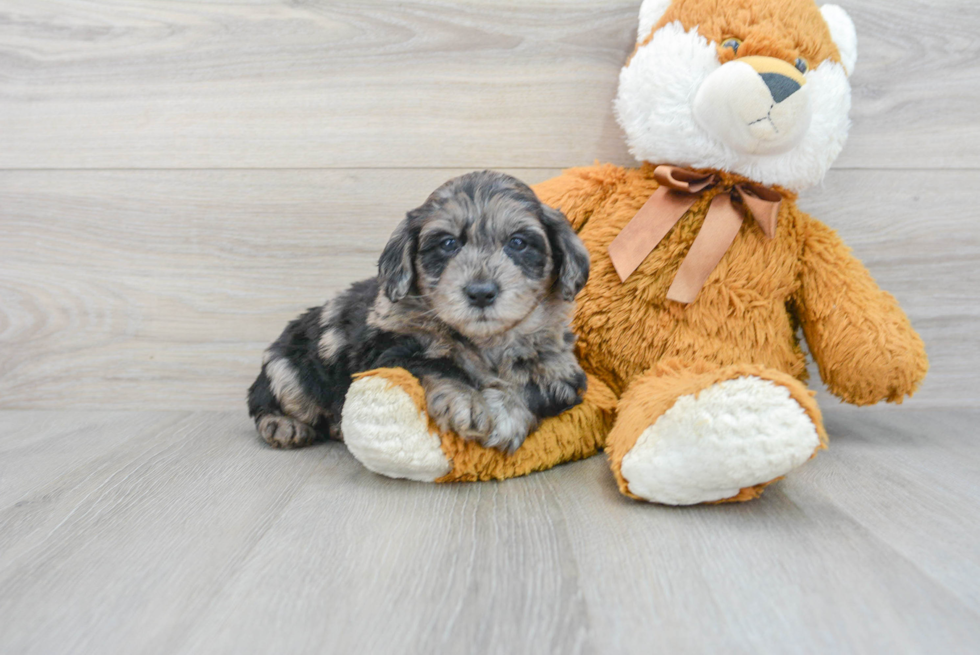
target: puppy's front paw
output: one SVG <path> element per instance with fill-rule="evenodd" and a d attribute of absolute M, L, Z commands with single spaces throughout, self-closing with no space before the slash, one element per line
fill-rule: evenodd
<path fill-rule="evenodd" d="M 534 415 L 540 418 L 546 418 L 556 416 L 569 409 L 581 403 L 587 386 L 587 380 L 585 374 L 580 371 L 578 375 L 573 375 L 566 379 L 559 379 L 534 382 L 527 384 L 524 389 L 524 393 L 527 403 Z"/>
<path fill-rule="evenodd" d="M 530 431 L 524 426 L 519 425 L 511 421 L 507 421 L 494 429 L 489 436 L 479 442 L 487 448 L 495 448 L 508 454 L 512 454 L 524 443 Z"/>
<path fill-rule="evenodd" d="M 315 439 L 315 432 L 311 426 L 289 417 L 280 415 L 264 415 L 257 420 L 256 427 L 261 437 L 269 444 L 275 448 L 282 448 L 286 449 L 302 447 L 311 444 Z"/>
<path fill-rule="evenodd" d="M 440 381 L 427 384 L 426 394 L 428 414 L 442 430 L 450 430 L 465 439 L 482 441 L 490 434 L 493 427 L 492 418 L 486 403 L 478 391 L 461 383 Z"/>
<path fill-rule="evenodd" d="M 536 427 L 537 419 L 522 400 L 512 391 L 491 388 L 484 391 L 483 395 L 493 419 L 493 430 L 486 438 L 480 440 L 482 445 L 498 449 L 508 453 L 513 453 L 521 446 L 531 431 Z"/>
<path fill-rule="evenodd" d="M 554 400 L 557 411 L 557 414 L 580 404 L 583 400 L 584 393 L 587 389 L 587 379 L 584 373 L 580 371 L 578 375 L 568 379 L 555 381 L 551 383 L 548 388 L 548 392 Z"/>

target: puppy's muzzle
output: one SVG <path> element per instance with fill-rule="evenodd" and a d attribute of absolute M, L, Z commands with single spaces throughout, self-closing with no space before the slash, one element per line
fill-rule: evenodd
<path fill-rule="evenodd" d="M 488 281 L 470 282 L 465 286 L 464 291 L 470 305 L 480 308 L 486 308 L 494 303 L 499 293 L 499 287 L 496 282 Z"/>

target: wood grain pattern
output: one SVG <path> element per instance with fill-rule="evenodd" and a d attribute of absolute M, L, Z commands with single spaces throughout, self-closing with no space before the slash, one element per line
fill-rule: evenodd
<path fill-rule="evenodd" d="M 189 3 L 154 0 L 89 3 L 76 0 L 7 0 L 0 12 L 0 168 L 418 167 L 564 167 L 591 163 L 595 159 L 632 163 L 610 109 L 620 68 L 633 47 L 639 0 L 515 2 L 498 0 L 445 3 L 429 1 Z M 837 164 L 843 168 L 977 167 L 980 163 L 980 133 L 975 116 L 980 99 L 980 7 L 972 0 L 853 0 L 843 3 L 856 21 L 860 41 L 851 142 Z"/>
<path fill-rule="evenodd" d="M 101 442 L 128 435 L 124 443 L 58 476 L 36 478 L 45 483 L 0 510 L 3 559 L 0 568 L 0 650 L 7 652 L 125 652 L 128 644 L 152 644 L 160 652 L 173 652 L 170 643 L 181 639 L 182 627 L 193 623 L 222 584 L 235 575 L 243 557 L 273 525 L 281 509 L 329 452 L 287 453 L 284 458 L 269 458 L 276 452 L 244 448 L 243 425 L 220 415 L 193 416 L 172 412 L 168 420 L 130 415 L 116 418 L 112 428 L 73 434 L 94 449 L 102 449 Z M 4 413 L 4 443 L 17 437 L 6 426 L 38 419 L 30 413 Z M 52 449 L 40 445 L 10 456 L 15 463 L 35 454 L 44 458 Z M 41 416 L 41 422 L 61 423 L 63 414 Z M 89 414 L 72 414 L 81 423 L 92 421 Z"/>
<path fill-rule="evenodd" d="M 0 174 L 0 221 L 6 232 L 0 246 L 0 407 L 25 407 L 234 408 L 240 405 L 265 347 L 296 314 L 375 272 L 377 259 L 394 226 L 437 185 L 463 170 L 383 171 L 4 172 Z"/>
<path fill-rule="evenodd" d="M 655 507 L 623 501 L 608 477 L 582 477 L 562 467 L 563 484 L 579 484 L 575 493 L 561 493 L 562 484 L 553 487 L 567 525 L 579 526 L 572 540 L 581 578 L 592 581 L 584 590 L 589 608 L 615 608 L 589 614 L 596 633 L 613 635 L 616 652 L 899 652 L 968 651 L 978 625 L 975 612 L 958 595 L 906 556 L 910 545 L 940 550 L 939 541 L 971 542 L 974 528 L 959 523 L 948 532 L 918 530 L 895 545 L 864 525 L 888 521 L 917 526 L 958 522 L 960 494 L 952 490 L 938 491 L 951 504 L 944 509 L 909 501 L 908 496 L 932 491 L 930 477 L 912 476 L 902 496 L 891 496 L 895 485 L 879 485 L 880 478 L 864 480 L 865 465 L 851 462 L 852 443 L 837 433 L 839 408 L 827 409 L 833 459 L 822 454 L 755 502 L 734 506 L 709 506 L 686 509 Z M 870 410 L 886 428 L 865 441 L 879 466 L 888 469 L 896 436 L 931 454 L 942 447 L 926 432 L 905 428 L 905 418 L 915 412 L 900 410 Z M 963 579 L 961 586 L 977 587 L 973 571 L 980 554 L 968 546 L 949 558 L 947 575 Z M 953 438 L 960 444 L 971 438 L 972 429 L 959 414 Z M 863 504 L 883 506 L 882 517 L 848 513 Z M 945 520 L 926 516 L 935 509 Z M 935 410 L 918 416 L 937 416 Z"/>
<path fill-rule="evenodd" d="M 0 412 L 0 450 L 6 471 L 29 466 L 33 480 L 0 478 L 0 651 L 23 653 L 100 652 L 181 653 L 355 652 L 566 653 L 734 652 L 739 653 L 967 653 L 980 639 L 978 524 L 975 520 L 980 444 L 976 438 L 977 411 L 831 408 L 827 413 L 832 448 L 749 504 L 671 509 L 634 502 L 618 494 L 603 456 L 503 483 L 431 485 L 391 480 L 368 473 L 337 443 L 291 452 L 273 451 L 259 442 L 243 412 Z M 51 454 L 73 440 L 81 456 L 73 466 Z M 49 440 L 23 438 L 47 433 Z"/>
<path fill-rule="evenodd" d="M 948 411 L 937 412 L 903 411 L 899 414 L 841 407 L 829 413 L 827 427 L 834 440 L 822 470 L 834 470 L 834 484 L 824 484 L 817 471 L 805 466 L 789 494 L 799 503 L 817 493 L 828 498 L 876 539 L 894 549 L 955 595 L 975 613 L 980 613 L 980 546 L 964 532 L 963 524 L 980 513 L 980 428 L 961 422 L 962 414 Z M 900 418 L 903 429 L 896 429 L 895 420 Z M 959 499 L 949 507 L 949 498 Z M 905 508 L 915 508 L 914 515 Z"/>
<path fill-rule="evenodd" d="M 196 171 L 0 172 L 0 260 L 0 408 L 237 408 L 257 369 L 261 352 L 293 316 L 373 272 L 377 257 L 394 225 L 434 187 L 462 170 L 287 171 Z M 898 297 L 927 342 L 933 369 L 920 395 L 911 401 L 916 406 L 976 406 L 980 347 L 976 326 L 980 309 L 980 227 L 971 220 L 980 173 L 969 171 L 938 173 L 850 171 L 831 173 L 824 189 L 803 197 L 802 206 L 841 231 L 883 286 Z M 512 170 L 532 184 L 555 174 L 556 170 Z M 922 214 L 942 208 L 925 221 Z"/>

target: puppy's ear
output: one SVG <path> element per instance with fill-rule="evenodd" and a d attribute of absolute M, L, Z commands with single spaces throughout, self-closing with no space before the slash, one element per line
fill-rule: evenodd
<path fill-rule="evenodd" d="M 590 264 L 589 253 L 563 213 L 542 203 L 542 220 L 548 232 L 550 244 L 552 248 L 557 273 L 556 286 L 564 300 L 571 301 L 584 286 L 589 276 Z"/>
<path fill-rule="evenodd" d="M 393 233 L 385 247 L 379 260 L 379 286 L 391 302 L 397 302 L 407 296 L 415 281 L 415 275 L 413 262 L 417 249 L 418 229 L 416 211 L 408 213 L 406 217 Z"/>

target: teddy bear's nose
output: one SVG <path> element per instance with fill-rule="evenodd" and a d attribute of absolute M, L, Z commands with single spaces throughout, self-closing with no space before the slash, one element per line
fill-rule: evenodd
<path fill-rule="evenodd" d="M 801 86 L 798 82 L 782 74 L 770 72 L 764 72 L 759 74 L 769 89 L 775 103 L 778 104 L 799 90 Z"/>

